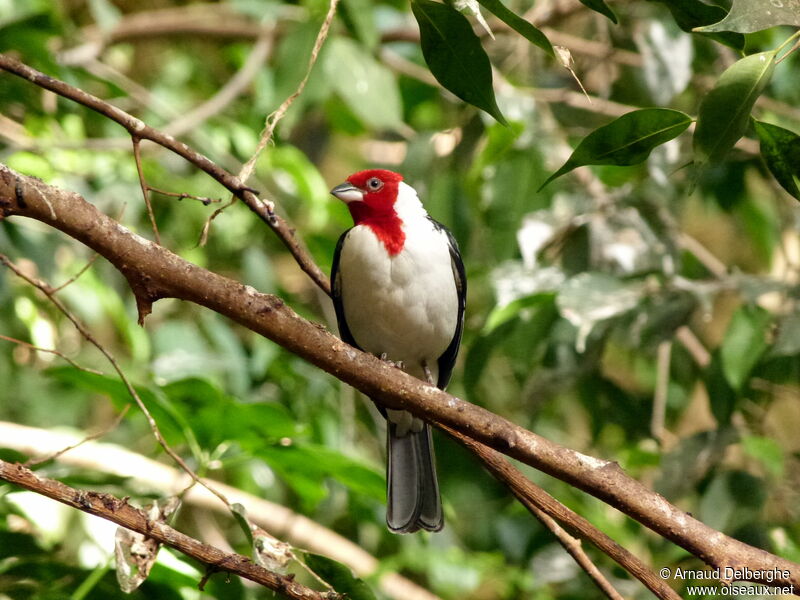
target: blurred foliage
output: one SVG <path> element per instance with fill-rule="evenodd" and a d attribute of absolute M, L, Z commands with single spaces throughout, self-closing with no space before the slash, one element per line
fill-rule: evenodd
<path fill-rule="evenodd" d="M 356 169 L 381 165 L 401 172 L 420 193 L 431 215 L 451 227 L 461 246 L 470 282 L 465 339 L 451 391 L 568 447 L 619 462 L 628 472 L 716 529 L 795 561 L 800 560 L 800 212 L 797 201 L 800 106 L 799 52 L 777 64 L 775 50 L 794 33 L 784 19 L 756 30 L 689 32 L 722 19 L 731 3 L 557 0 L 481 2 L 494 40 L 476 24 L 477 3 L 434 4 L 428 0 L 343 0 L 311 77 L 258 162 L 250 185 L 277 202 L 325 270 L 350 215 L 326 191 Z M 438 535 L 391 536 L 383 525 L 383 432 L 375 408 L 339 382 L 256 335 L 196 306 L 162 299 L 141 329 L 126 281 L 101 259 L 59 295 L 121 362 L 173 447 L 198 471 L 301 512 L 353 540 L 380 559 L 382 571 L 399 571 L 444 598 L 598 598 L 602 595 L 542 527 L 451 440 L 437 436 L 437 455 L 448 526 Z M 269 28 L 270 53 L 249 84 L 180 137 L 233 172 L 254 152 L 265 117 L 297 88 L 328 5 L 322 0 L 223 0 L 212 4 L 177 0 L 0 0 L 0 49 L 131 112 L 153 126 L 167 128 L 221 90 L 247 62 L 259 25 Z M 16 78 L 0 73 L 0 162 L 76 192 L 139 233 L 150 234 L 129 141 L 117 124 Z M 9 486 L 0 486 L 0 598 L 121 598 L 113 576 L 113 528 Z M 285 299 L 300 314 L 331 326 L 332 310 L 270 232 L 239 204 L 214 221 L 205 247 L 197 239 L 215 205 L 152 194 L 163 244 L 189 260 Z M 118 378 L 76 370 L 57 357 L 0 339 L 0 420 L 87 433 L 108 426 L 130 400 Z M 63 352 L 82 365 L 110 373 L 109 365 L 49 303 L 9 272 L 0 273 L 0 334 Z M 0 251 L 55 286 L 75 275 L 91 256 L 84 247 L 37 223 L 15 218 L 0 223 Z M 585 494 L 526 468 L 534 480 L 654 567 L 699 568 L 700 562 Z M 216 574 L 200 594 L 202 567 L 163 549 L 150 577 L 133 598 L 270 598 L 271 593 Z M 228 200 L 224 189 L 174 155 L 145 144 L 143 169 L 148 183 L 158 189 Z M 44 463 L 40 471 L 78 486 L 148 500 L 126 479 Z M 142 415 L 134 408 L 104 440 L 165 461 Z M 313 563 L 359 597 L 381 597 L 373 579 L 358 581 L 322 556 Z M 592 558 L 627 598 L 646 598 L 649 594 L 609 559 L 590 550 Z M 541 31 L 573 54 L 575 70 L 594 102 L 583 100 L 570 73 L 548 55 Z M 184 505 L 176 526 L 202 539 L 209 515 Z M 248 541 L 232 517 L 212 523 L 236 550 L 248 553 Z M 463 31 L 449 58 L 429 55 L 448 41 L 449 23 Z M 431 73 L 456 95 L 489 111 L 507 126 L 440 89 Z M 582 167 L 536 191 L 564 164 Z M 421 43 L 411 7 L 428 18 Z M 701 117 L 693 143 L 686 114 Z M 661 383 L 667 397 L 660 409 L 653 396 Z M 621 113 L 648 107 L 626 121 L 614 121 Z M 669 344 L 669 364 L 658 364 L 663 344 Z M 539 31 L 519 21 L 532 15 Z"/>

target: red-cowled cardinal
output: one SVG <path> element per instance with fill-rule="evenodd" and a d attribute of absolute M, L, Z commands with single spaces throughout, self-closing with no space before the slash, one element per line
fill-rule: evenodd
<path fill-rule="evenodd" d="M 332 294 L 341 337 L 345 342 L 397 364 L 410 374 L 444 389 L 449 381 L 457 355 L 462 334 L 466 294 L 466 280 L 462 260 L 455 240 L 447 229 L 428 215 L 414 189 L 402 181 L 402 176 L 391 171 L 375 169 L 356 173 L 330 192 L 346 203 L 355 225 L 341 236 L 336 247 L 331 274 Z M 444 525 L 429 425 L 405 411 L 380 409 L 388 421 L 387 464 L 387 525 L 392 532 L 408 533 L 423 529 L 437 532 Z"/>

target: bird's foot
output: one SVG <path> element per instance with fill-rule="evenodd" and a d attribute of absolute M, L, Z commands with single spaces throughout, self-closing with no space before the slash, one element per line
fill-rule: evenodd
<path fill-rule="evenodd" d="M 422 364 L 426 381 L 430 385 L 436 385 L 436 383 L 426 361 L 423 361 Z"/>
<path fill-rule="evenodd" d="M 404 370 L 404 361 L 393 361 L 389 359 L 386 353 L 382 353 L 379 358 L 390 365 L 395 367 L 401 370 Z"/>

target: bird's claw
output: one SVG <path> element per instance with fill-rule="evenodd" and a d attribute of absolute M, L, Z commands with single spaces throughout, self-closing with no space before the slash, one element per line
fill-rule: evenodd
<path fill-rule="evenodd" d="M 393 361 L 389 359 L 386 353 L 382 353 L 379 358 L 390 365 L 395 367 L 401 370 L 404 370 L 404 361 Z"/>
<path fill-rule="evenodd" d="M 423 361 L 423 363 L 422 364 L 426 380 L 429 385 L 435 385 L 435 382 L 432 374 L 428 366 L 427 362 Z"/>

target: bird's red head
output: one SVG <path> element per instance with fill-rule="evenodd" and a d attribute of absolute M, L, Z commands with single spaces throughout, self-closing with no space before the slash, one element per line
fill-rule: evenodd
<path fill-rule="evenodd" d="M 331 193 L 347 204 L 355 225 L 365 225 L 370 227 L 384 244 L 388 252 L 392 255 L 397 254 L 403 247 L 405 239 L 401 221 L 395 210 L 395 202 L 398 197 L 399 184 L 404 178 L 399 174 L 385 169 L 371 169 L 358 172 L 347 178 L 346 182 L 335 187 Z"/>
<path fill-rule="evenodd" d="M 347 178 L 346 183 L 334 189 L 332 193 L 347 203 L 356 224 L 361 220 L 393 211 L 394 203 L 397 198 L 399 183 L 404 179 L 401 175 L 391 171 L 382 169 L 371 169 L 358 172 Z"/>

